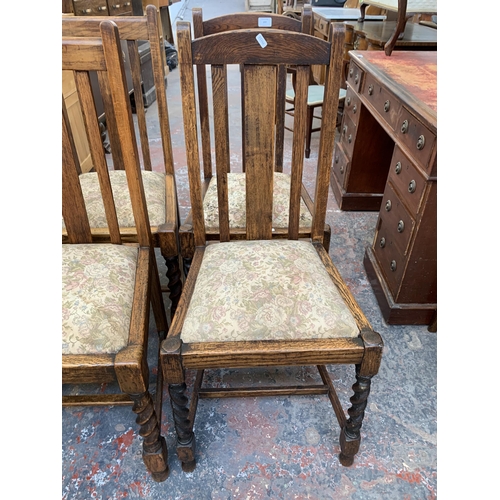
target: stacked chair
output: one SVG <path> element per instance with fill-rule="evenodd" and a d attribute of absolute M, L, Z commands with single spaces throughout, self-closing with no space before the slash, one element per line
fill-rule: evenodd
<path fill-rule="evenodd" d="M 179 216 L 166 93 L 165 76 L 165 55 L 161 43 L 157 10 L 153 5 L 146 7 L 146 16 L 127 16 L 105 17 L 118 26 L 122 48 L 128 51 L 130 63 L 130 72 L 135 92 L 135 104 L 139 139 L 143 169 L 142 174 L 154 245 L 159 249 L 166 262 L 167 270 L 169 297 L 171 301 L 171 316 L 173 317 L 182 289 L 182 278 L 179 263 L 179 243 L 178 238 Z M 130 241 L 135 241 L 137 231 L 132 213 L 124 175 L 124 161 L 117 135 L 117 120 L 111 109 L 105 116 L 111 150 L 113 154 L 113 170 L 109 172 L 116 204 L 118 208 L 118 220 L 121 234 Z M 140 92 L 142 79 L 138 43 L 139 39 L 149 41 L 156 94 L 161 142 L 160 163 L 155 166 L 148 136 L 146 113 Z M 98 189 L 98 178 L 95 172 L 81 174 L 82 186 L 93 234 L 97 235 L 104 240 L 110 237 Z M 62 37 L 99 37 L 99 27 L 104 17 L 89 17 L 69 16 L 62 19 Z M 100 93 L 104 102 L 107 93 Z"/>
<path fill-rule="evenodd" d="M 195 418 L 199 397 L 244 397 L 296 394 L 326 394 L 329 398 L 340 427 L 340 463 L 351 466 L 360 445 L 360 433 L 372 378 L 378 372 L 382 355 L 383 343 L 380 335 L 373 330 L 330 258 L 324 245 L 329 176 L 332 162 L 345 33 L 342 25 L 332 25 L 329 42 L 304 33 L 272 29 L 239 29 L 202 36 L 193 40 L 189 22 L 178 22 L 177 34 L 184 128 L 187 157 L 194 245 L 193 259 L 167 338 L 162 343 L 160 355 L 164 378 L 168 386 L 177 438 L 177 453 L 184 471 L 192 471 L 196 464 Z M 296 71 L 295 116 L 287 210 L 288 220 L 277 239 L 273 222 L 274 187 L 280 176 L 275 172 L 276 90 L 282 65 L 293 65 Z M 300 227 L 307 98 L 310 68 L 314 64 L 326 65 L 323 113 L 312 216 L 308 234 L 302 233 Z M 206 221 L 204 173 L 200 163 L 195 69 L 198 65 L 211 69 L 213 110 L 218 231 L 216 239 Z M 254 386 L 214 388 L 203 385 L 204 370 L 254 368 L 316 365 L 323 383 L 318 385 L 275 387 Z M 243 130 L 245 175 L 242 182 L 245 196 L 244 215 L 232 213 L 231 190 L 239 188 L 230 181 L 230 146 L 227 65 L 238 64 L 243 74 Z M 353 365 L 355 369 L 354 393 L 346 416 L 325 365 Z M 241 215 L 245 222 L 237 232 L 231 228 L 232 218 Z M 194 385 L 187 387 L 186 369 L 197 373 Z"/>
<path fill-rule="evenodd" d="M 163 302 L 143 180 L 126 82 L 118 29 L 112 21 L 103 21 L 97 38 L 62 38 L 62 70 L 73 71 L 83 114 L 87 136 L 97 179 L 97 185 L 108 231 L 104 240 L 91 224 L 81 178 L 77 153 L 64 101 L 62 111 L 62 208 L 65 230 L 62 254 L 62 383 L 74 385 L 117 383 L 121 392 L 63 396 L 63 404 L 72 405 L 125 404 L 132 403 L 143 439 L 143 460 L 155 481 L 164 481 L 169 473 L 166 443 L 160 432 L 162 391 L 161 373 L 158 377 L 156 404 L 149 390 L 150 371 L 147 360 L 150 306 L 153 310 L 160 342 L 168 331 L 166 314 Z M 119 223 L 119 209 L 116 205 L 116 187 L 112 183 L 101 138 L 90 78 L 90 73 L 96 71 L 107 117 L 113 115 L 116 121 L 115 140 L 112 145 L 113 160 L 122 161 L 124 175 L 136 229 L 133 242 L 123 235 Z"/>

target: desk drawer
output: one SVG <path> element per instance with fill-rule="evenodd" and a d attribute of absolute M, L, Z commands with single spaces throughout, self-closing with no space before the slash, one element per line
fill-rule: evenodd
<path fill-rule="evenodd" d="M 120 0 L 107 0 L 109 12 L 110 17 L 111 16 L 132 15 L 132 9 L 131 0 L 122 1 Z"/>
<path fill-rule="evenodd" d="M 384 194 L 379 215 L 379 219 L 383 221 L 387 235 L 388 241 L 399 249 L 402 255 L 406 255 L 411 236 L 415 225 L 414 219 L 409 213 L 400 199 L 392 188 L 390 184 L 387 184 Z"/>
<path fill-rule="evenodd" d="M 76 16 L 108 16 L 109 14 L 107 5 L 106 0 L 73 0 L 73 6 L 74 12 Z"/>
<path fill-rule="evenodd" d="M 353 123 L 357 126 L 359 121 L 360 112 L 361 106 L 361 102 L 359 98 L 352 88 L 348 84 L 346 91 L 345 103 L 344 108 L 344 114 L 347 114 L 351 119 Z"/>
<path fill-rule="evenodd" d="M 333 168 L 334 174 L 337 179 L 340 186 L 344 188 L 346 176 L 350 162 L 349 159 L 344 152 L 342 146 L 338 142 L 335 144 L 334 155 Z"/>
<path fill-rule="evenodd" d="M 355 92 L 359 93 L 361 86 L 362 80 L 363 82 L 364 71 L 351 60 L 349 67 L 347 78 L 347 83 L 353 88 Z"/>
<path fill-rule="evenodd" d="M 329 22 L 323 18 L 320 17 L 316 15 L 314 17 L 314 29 L 319 32 L 326 37 L 328 37 Z"/>
<path fill-rule="evenodd" d="M 357 128 L 356 126 L 348 114 L 345 114 L 343 118 L 341 129 L 341 144 L 347 156 L 350 158 L 352 157 L 355 140 L 356 138 Z"/>
<path fill-rule="evenodd" d="M 420 163 L 424 170 L 429 173 L 431 169 L 432 165 L 429 164 L 436 140 L 436 135 L 426 127 L 405 108 L 403 107 L 400 114 L 398 126 L 396 130 L 396 134 L 398 138 L 408 149 L 413 158 Z"/>
<path fill-rule="evenodd" d="M 367 74 L 362 93 L 366 98 L 374 107 L 378 113 L 382 118 L 390 127 L 393 131 L 397 127 L 399 114 L 401 107 L 400 101 L 379 84 L 371 74 Z"/>
<path fill-rule="evenodd" d="M 408 158 L 402 152 L 396 144 L 391 164 L 388 179 L 400 194 L 412 214 L 415 215 L 419 212 L 420 206 L 426 183 L 425 179 L 419 172 Z"/>
<path fill-rule="evenodd" d="M 385 277 L 385 280 L 390 290 L 393 297 L 397 297 L 402 279 L 403 279 L 407 258 L 394 243 L 392 237 L 392 229 L 387 227 L 386 222 L 383 218 L 379 218 L 377 229 L 372 247 L 377 261 Z"/>

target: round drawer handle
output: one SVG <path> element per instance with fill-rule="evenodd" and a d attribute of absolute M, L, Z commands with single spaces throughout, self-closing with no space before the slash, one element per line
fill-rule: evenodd
<path fill-rule="evenodd" d="M 350 68 L 349 72 L 349 76 L 352 77 L 353 73 L 353 68 Z"/>
<path fill-rule="evenodd" d="M 395 172 L 398 176 L 399 175 L 402 169 L 402 165 L 401 162 L 398 161 L 395 166 Z"/>
<path fill-rule="evenodd" d="M 383 248 L 385 247 L 386 243 L 386 241 L 384 237 L 383 236 L 380 240 L 380 247 Z"/>
<path fill-rule="evenodd" d="M 352 134 L 349 134 L 348 138 L 348 142 L 349 144 L 352 143 Z"/>
<path fill-rule="evenodd" d="M 337 165 L 339 161 L 339 157 L 337 154 L 335 157 L 335 162 Z"/>
<path fill-rule="evenodd" d="M 82 11 L 83 14 L 88 14 L 92 12 L 92 9 L 85 9 L 83 10 Z"/>
<path fill-rule="evenodd" d="M 374 88 L 372 84 L 370 86 L 369 84 L 368 90 L 368 94 L 370 95 L 374 94 L 373 93 Z"/>
<path fill-rule="evenodd" d="M 107 9 L 107 7 L 105 6 L 100 6 L 99 8 L 98 6 L 98 11 L 106 11 Z"/>
<path fill-rule="evenodd" d="M 414 193 L 416 189 L 416 182 L 415 180 L 411 180 L 408 186 L 408 190 L 410 193 Z"/>
<path fill-rule="evenodd" d="M 403 134 L 407 133 L 409 125 L 408 120 L 404 120 L 401 127 L 401 131 Z"/>
<path fill-rule="evenodd" d="M 384 111 L 387 112 L 389 111 L 390 107 L 390 101 L 388 100 L 386 100 L 384 104 Z"/>
<path fill-rule="evenodd" d="M 348 97 L 346 103 L 347 101 L 347 106 L 350 106 L 351 102 L 351 97 Z"/>
<path fill-rule="evenodd" d="M 118 9 L 122 6 L 120 4 L 116 4 L 112 6 L 114 7 L 112 8 Z"/>
<path fill-rule="evenodd" d="M 405 225 L 403 220 L 401 220 L 398 223 L 397 230 L 400 234 L 401 233 L 404 231 Z"/>
<path fill-rule="evenodd" d="M 357 85 L 359 79 L 359 75 L 357 73 L 354 80 Z"/>
<path fill-rule="evenodd" d="M 392 207 L 392 203 L 391 200 L 387 200 L 385 207 L 385 209 L 388 213 L 390 211 Z"/>
<path fill-rule="evenodd" d="M 340 169 L 340 173 L 343 174 L 344 172 L 344 167 L 345 166 L 341 165 L 339 171 Z"/>
<path fill-rule="evenodd" d="M 343 130 L 343 135 L 345 135 L 347 131 L 347 125 L 344 125 Z"/>
<path fill-rule="evenodd" d="M 395 260 L 392 260 L 390 264 L 390 270 L 394 272 L 396 270 L 397 266 L 397 264 Z"/>
<path fill-rule="evenodd" d="M 124 6 L 130 6 L 130 2 L 126 2 L 125 4 L 124 2 Z"/>
<path fill-rule="evenodd" d="M 420 135 L 417 141 L 417 145 L 416 146 L 418 150 L 422 150 L 424 148 L 425 144 L 425 139 L 424 135 Z"/>
<path fill-rule="evenodd" d="M 357 106 L 355 104 L 353 107 L 353 114 L 356 114 L 357 110 Z"/>

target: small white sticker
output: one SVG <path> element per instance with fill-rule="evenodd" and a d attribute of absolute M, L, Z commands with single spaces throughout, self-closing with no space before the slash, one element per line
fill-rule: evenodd
<path fill-rule="evenodd" d="M 267 45 L 267 43 L 265 39 L 262 34 L 259 33 L 256 37 L 256 39 L 262 48 L 265 48 Z"/>
<path fill-rule="evenodd" d="M 268 17 L 260 17 L 258 20 L 258 27 L 272 27 L 272 19 Z"/>

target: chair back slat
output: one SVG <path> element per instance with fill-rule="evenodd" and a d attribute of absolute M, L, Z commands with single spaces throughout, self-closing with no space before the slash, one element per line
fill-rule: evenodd
<path fill-rule="evenodd" d="M 65 225 L 70 243 L 88 243 L 92 242 L 92 237 L 84 200 L 79 179 L 79 163 L 67 112 L 63 98 L 62 105 L 62 212 Z"/>
<path fill-rule="evenodd" d="M 274 156 L 274 122 L 276 99 L 276 67 L 269 65 L 252 65 L 244 65 L 244 86 L 245 114 L 243 122 L 245 142 L 246 186 L 246 217 L 247 239 L 272 239 L 273 188 Z M 268 85 L 263 85 L 266 81 Z"/>
<path fill-rule="evenodd" d="M 208 179 L 212 177 L 212 165 L 211 142 L 210 134 L 209 111 L 208 95 L 206 73 L 206 67 L 203 65 L 198 65 L 196 69 L 197 74 L 198 98 L 202 152 L 204 178 Z M 204 29 L 203 25 L 202 12 L 201 8 L 192 8 L 193 29 L 194 37 L 197 38 L 204 36 Z"/>
<path fill-rule="evenodd" d="M 276 105 L 276 134 L 275 157 L 275 172 L 283 172 L 284 145 L 285 129 L 284 125 L 285 119 L 286 93 L 286 87 L 287 71 L 285 65 L 279 65 L 277 71 Z"/>
<path fill-rule="evenodd" d="M 174 176 L 175 183 L 175 175 L 170 126 L 167 99 L 166 86 L 165 81 L 166 77 L 165 73 L 166 57 L 164 48 L 160 43 L 160 31 L 157 10 L 153 5 L 146 6 L 146 15 L 148 38 L 150 45 L 150 49 L 153 71 L 153 76 L 156 92 L 156 97 L 160 130 L 162 139 L 163 156 L 165 172 L 166 174 Z"/>
<path fill-rule="evenodd" d="M 229 214 L 227 184 L 227 174 L 230 170 L 229 126 L 229 115 L 226 66 L 220 65 L 212 65 L 212 77 L 214 124 L 215 152 L 216 165 L 219 215 L 219 225 L 221 241 L 229 241 Z"/>
<path fill-rule="evenodd" d="M 128 40 L 127 43 L 133 88 L 138 89 L 135 93 L 135 99 L 136 113 L 140 139 L 142 154 L 144 170 L 148 171 L 152 171 L 151 158 L 145 111 L 144 103 L 140 91 L 142 84 L 142 79 L 140 63 L 140 58 L 137 41 L 133 40 Z"/>
<path fill-rule="evenodd" d="M 101 138 L 98 121 L 96 115 L 94 98 L 91 85 L 89 72 L 79 71 L 74 73 L 76 86 L 87 136 L 92 163 L 98 175 L 99 183 L 102 194 L 103 203 L 110 236 L 110 241 L 117 244 L 121 242 L 121 238 L 109 173 Z M 107 79 L 106 72 L 98 72 L 98 79 Z"/>
<path fill-rule="evenodd" d="M 290 191 L 289 218 L 289 239 L 298 239 L 299 231 L 300 207 L 304 158 L 304 152 L 306 131 L 307 109 L 307 99 L 310 69 L 310 66 L 296 66 L 296 99 L 292 148 L 291 182 Z"/>

